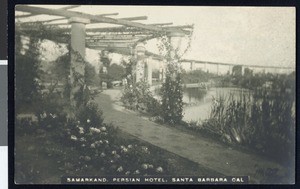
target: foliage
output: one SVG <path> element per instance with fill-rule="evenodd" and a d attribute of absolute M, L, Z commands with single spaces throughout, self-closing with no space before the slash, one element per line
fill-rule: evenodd
<path fill-rule="evenodd" d="M 160 115 L 161 111 L 161 107 L 159 103 L 153 96 L 149 88 L 149 85 L 145 82 L 138 82 L 132 85 L 126 85 L 122 96 L 121 99 L 126 108 L 139 111 L 146 112 L 153 116 L 157 116 Z"/>
<path fill-rule="evenodd" d="M 92 85 L 96 85 L 98 84 L 97 79 L 98 81 L 98 74 L 97 74 L 94 66 L 88 63 L 87 63 L 85 67 L 85 81 L 87 85 L 92 86 Z"/>
<path fill-rule="evenodd" d="M 187 84 L 188 83 L 194 83 L 207 82 L 212 79 L 215 78 L 215 74 L 214 74 L 207 72 L 206 72 L 202 70 L 192 70 L 194 71 L 187 72 L 183 72 L 182 75 L 182 79 L 183 83 Z"/>
<path fill-rule="evenodd" d="M 50 69 L 52 78 L 54 78 L 59 81 L 62 81 L 63 83 L 67 83 L 68 75 L 70 75 L 70 53 L 66 53 L 57 58 L 53 63 L 51 68 Z"/>
<path fill-rule="evenodd" d="M 42 88 L 39 73 L 40 72 L 39 65 L 39 54 L 38 49 L 40 44 L 40 40 L 32 39 L 30 40 L 28 46 L 29 50 L 24 49 L 23 40 L 18 34 L 16 37 L 16 48 L 15 61 L 16 65 L 15 70 L 16 78 L 15 76 L 16 82 L 16 103 L 17 109 L 25 109 L 33 106 L 40 101 L 40 91 Z"/>
<path fill-rule="evenodd" d="M 266 155 L 283 163 L 291 162 L 291 158 L 294 156 L 295 134 L 295 91 L 293 87 L 292 76 L 287 76 L 282 78 L 273 79 L 272 85 L 267 88 L 258 88 L 250 94 L 243 93 L 239 98 L 229 97 L 230 98 L 219 97 L 214 105 L 213 105 L 210 118 L 203 124 L 202 129 L 211 133 L 217 134 L 225 142 L 234 143 L 248 147 L 258 152 Z"/>
<path fill-rule="evenodd" d="M 111 88 L 112 86 L 111 80 L 112 81 L 108 73 L 108 70 L 110 66 L 111 62 L 110 57 L 109 59 L 108 52 L 106 51 L 101 51 L 100 58 L 100 62 L 102 63 L 102 67 L 99 71 L 100 83 L 101 81 L 100 85 L 102 86 L 102 82 L 105 82 L 107 84 L 107 88 Z"/>
<path fill-rule="evenodd" d="M 181 73 L 180 63 L 179 61 L 183 55 L 188 51 L 186 50 L 190 47 L 191 37 L 192 33 L 189 37 L 189 41 L 188 45 L 185 49 L 181 55 L 180 52 L 180 46 L 176 47 L 171 43 L 171 39 L 167 36 L 162 36 L 159 40 L 158 46 L 160 54 L 164 57 L 167 63 L 166 68 L 166 78 L 161 88 L 162 92 L 162 116 L 164 121 L 171 124 L 179 123 L 183 116 L 183 90 L 181 84 L 182 84 L 180 71 Z"/>
<path fill-rule="evenodd" d="M 183 99 L 182 101 L 183 95 L 183 90 L 181 85 L 181 81 L 180 74 L 177 74 L 175 80 L 173 80 L 168 76 L 167 75 L 166 80 L 163 84 L 161 89 L 162 91 L 162 115 L 165 122 L 172 124 L 179 123 L 181 120 L 183 116 Z"/>
<path fill-rule="evenodd" d="M 85 125 L 86 128 L 93 126 L 90 124 L 97 125 L 101 125 L 103 124 L 103 120 L 102 116 L 103 112 L 98 108 L 97 104 L 93 103 L 94 102 L 90 102 L 85 106 L 83 106 L 79 108 L 76 114 L 76 116 L 79 122 L 83 123 L 87 122 Z M 86 121 L 89 120 L 88 122 Z"/>
<path fill-rule="evenodd" d="M 112 81 L 118 81 L 122 80 L 125 73 L 125 70 L 123 66 L 116 64 L 112 64 L 109 68 L 108 70 L 111 82 Z"/>
<path fill-rule="evenodd" d="M 120 137 L 121 133 L 112 126 L 103 123 L 102 114 L 95 103 L 90 103 L 84 108 L 77 111 L 75 119 L 65 119 L 65 117 L 60 115 L 46 114 L 39 120 L 33 124 L 29 120 L 24 120 L 16 123 L 18 129 L 27 125 L 31 125 L 31 131 L 36 130 L 30 135 L 38 135 L 42 133 L 42 137 L 47 140 L 41 153 L 43 153 L 52 159 L 54 158 L 58 160 L 58 168 L 68 175 L 71 174 L 75 175 L 90 174 L 94 171 L 97 175 L 155 175 L 168 174 L 168 170 L 172 165 L 167 166 L 168 162 L 165 160 L 157 158 L 157 154 L 153 151 L 148 146 L 137 143 L 137 141 L 133 141 Z M 37 175 L 28 172 L 28 166 L 18 164 L 18 172 L 23 174 L 17 175 L 18 179 L 23 179 L 23 182 L 29 181 Z M 52 146 L 56 144 L 65 144 L 62 146 Z M 64 151 L 65 147 L 69 151 Z M 20 160 L 20 154 L 17 158 Z M 25 130 L 29 128 L 26 126 Z"/>

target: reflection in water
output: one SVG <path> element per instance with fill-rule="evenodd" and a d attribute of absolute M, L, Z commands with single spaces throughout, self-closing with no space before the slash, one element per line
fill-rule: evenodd
<path fill-rule="evenodd" d="M 183 120 L 186 121 L 202 121 L 208 118 L 210 114 L 213 101 L 214 98 L 216 98 L 221 95 L 221 96 L 228 97 L 230 93 L 231 94 L 237 96 L 235 95 L 240 94 L 241 90 L 242 89 L 232 88 L 210 88 L 209 90 L 205 90 L 198 88 L 185 88 L 187 89 L 184 89 L 183 100 L 184 104 L 185 102 L 184 111 L 184 115 Z"/>
<path fill-rule="evenodd" d="M 242 90 L 243 91 L 248 91 L 244 89 L 232 88 L 211 88 L 207 90 L 202 88 L 184 88 L 183 99 L 184 104 L 183 113 L 183 121 L 203 121 L 208 118 L 209 118 L 213 101 L 213 100 L 218 98 L 220 96 L 226 97 L 226 99 L 229 95 L 233 95 L 236 97 L 240 96 Z M 158 86 L 157 88 L 153 88 L 153 91 L 155 95 L 155 98 L 159 99 L 160 97 L 159 92 L 160 90 Z"/>
<path fill-rule="evenodd" d="M 188 105 L 194 104 L 200 102 L 205 102 L 206 98 L 207 90 L 199 88 L 185 88 L 184 91 L 183 100 L 184 102 L 190 104 Z"/>

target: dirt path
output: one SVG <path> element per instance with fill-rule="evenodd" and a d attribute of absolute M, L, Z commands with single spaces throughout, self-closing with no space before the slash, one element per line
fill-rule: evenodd
<path fill-rule="evenodd" d="M 182 132 L 175 128 L 172 128 L 157 124 L 138 114 L 138 113 L 127 110 L 118 103 L 118 99 L 120 98 L 121 94 L 120 90 L 114 89 L 110 90 L 106 90 L 94 99 L 103 111 L 104 119 L 106 123 L 112 123 L 124 131 L 140 139 L 178 155 L 188 159 L 212 170 L 228 176 L 250 176 L 250 180 L 253 182 L 257 182 L 262 178 L 258 178 L 256 173 L 257 167 L 262 168 L 278 168 L 280 171 L 284 169 L 279 165 L 257 156 L 232 149 L 202 137 L 195 136 Z"/>

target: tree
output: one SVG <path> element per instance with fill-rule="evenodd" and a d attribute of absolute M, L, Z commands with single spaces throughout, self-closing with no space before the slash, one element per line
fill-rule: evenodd
<path fill-rule="evenodd" d="M 96 71 L 94 66 L 88 63 L 87 63 L 85 67 L 85 81 L 87 85 L 92 85 L 96 83 L 97 77 Z"/>
<path fill-rule="evenodd" d="M 234 65 L 236 66 L 233 66 L 232 71 L 232 75 L 233 79 L 232 83 L 235 85 L 239 85 L 242 77 L 242 66 L 238 65 Z"/>
<path fill-rule="evenodd" d="M 111 81 L 117 81 L 122 80 L 123 77 L 125 73 L 125 68 L 120 65 L 114 64 L 113 64 L 109 67 L 108 71 Z"/>
<path fill-rule="evenodd" d="M 21 107 L 33 107 L 33 104 L 37 104 L 40 99 L 40 95 L 39 91 L 41 88 L 39 73 L 40 72 L 39 67 L 39 49 L 40 41 L 36 39 L 32 38 L 29 39 L 28 49 L 27 50 L 23 48 L 22 37 L 18 34 L 16 34 L 16 45 L 15 60 L 16 90 L 16 106 L 18 106 L 17 110 Z"/>

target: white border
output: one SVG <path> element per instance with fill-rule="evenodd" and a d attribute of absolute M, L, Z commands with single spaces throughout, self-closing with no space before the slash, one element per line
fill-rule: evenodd
<path fill-rule="evenodd" d="M 0 60 L 0 65 L 7 65 L 7 60 Z"/>
<path fill-rule="evenodd" d="M 8 147 L 6 146 L 0 146 L 0 183 L 1 187 L 0 188 L 3 189 L 1 188 L 5 189 L 8 189 Z"/>

